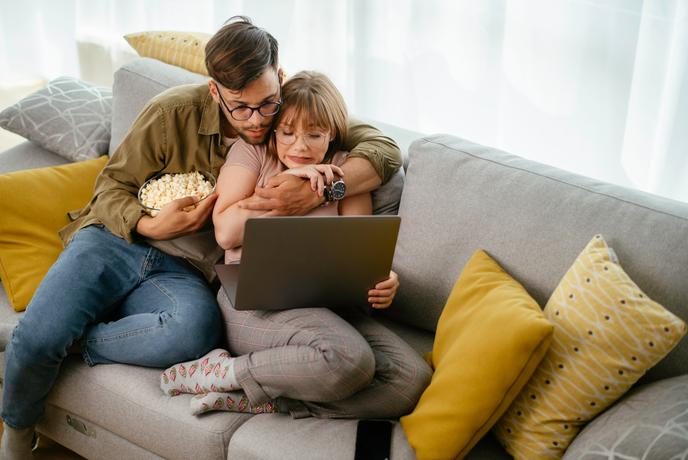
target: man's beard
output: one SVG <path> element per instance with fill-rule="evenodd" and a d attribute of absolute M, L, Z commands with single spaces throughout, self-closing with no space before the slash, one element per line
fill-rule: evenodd
<path fill-rule="evenodd" d="M 270 132 L 270 128 L 272 124 L 271 122 L 265 125 L 253 126 L 240 129 L 242 130 L 235 129 L 240 137 L 247 143 L 253 145 L 257 145 L 264 144 Z M 260 129 L 265 130 L 264 134 L 259 138 L 253 137 L 248 134 L 249 129 Z"/>

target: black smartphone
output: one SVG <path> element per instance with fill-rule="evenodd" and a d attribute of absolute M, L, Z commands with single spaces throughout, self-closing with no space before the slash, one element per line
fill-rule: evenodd
<path fill-rule="evenodd" d="M 389 460 L 390 456 L 391 437 L 393 425 L 390 421 L 384 420 L 359 420 L 357 426 L 356 447 L 354 460 Z"/>

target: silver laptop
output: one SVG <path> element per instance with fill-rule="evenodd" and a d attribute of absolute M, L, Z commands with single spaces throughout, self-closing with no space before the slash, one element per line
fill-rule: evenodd
<path fill-rule="evenodd" d="M 349 308 L 365 309 L 369 306 L 367 292 L 380 281 L 389 277 L 400 223 L 399 216 L 334 216 L 330 217 L 276 217 L 248 219 L 245 225 L 244 240 L 240 264 L 218 264 L 215 268 L 222 286 L 236 310 L 273 310 L 308 307 Z"/>

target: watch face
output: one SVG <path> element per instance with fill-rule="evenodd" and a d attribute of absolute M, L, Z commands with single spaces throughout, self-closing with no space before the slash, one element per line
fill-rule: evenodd
<path fill-rule="evenodd" d="M 341 180 L 338 180 L 332 184 L 331 192 L 333 201 L 334 200 L 341 200 L 345 195 L 346 191 L 346 187 L 345 183 Z"/>

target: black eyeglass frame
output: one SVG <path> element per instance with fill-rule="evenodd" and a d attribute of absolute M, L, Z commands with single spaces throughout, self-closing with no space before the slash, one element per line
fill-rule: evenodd
<path fill-rule="evenodd" d="M 230 116 L 237 121 L 245 121 L 250 119 L 256 110 L 263 117 L 267 117 L 275 115 L 280 111 L 282 103 L 281 99 L 277 101 L 267 101 L 255 107 L 243 104 L 231 110 L 222 96 L 220 90 L 221 85 L 214 81 L 217 89 L 218 95 L 226 111 L 229 112 Z M 250 109 L 250 114 L 244 118 L 239 118 L 233 113 L 236 111 L 242 109 Z M 265 113 L 261 110 L 267 105 L 276 105 L 275 112 Z"/>

